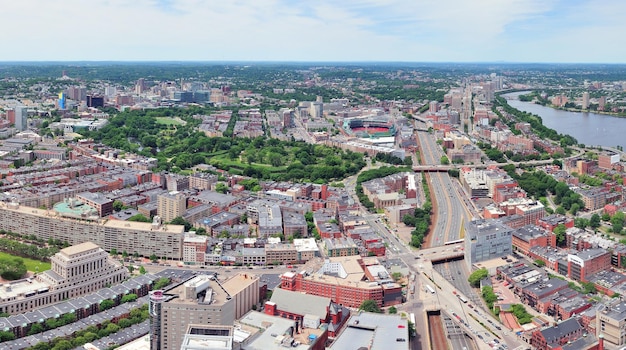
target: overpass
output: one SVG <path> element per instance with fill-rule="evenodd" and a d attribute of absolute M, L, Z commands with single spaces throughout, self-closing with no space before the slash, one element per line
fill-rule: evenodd
<path fill-rule="evenodd" d="M 435 264 L 452 261 L 460 260 L 464 259 L 464 250 L 462 250 L 462 243 L 455 246 L 442 246 L 431 248 L 425 249 L 421 249 L 419 257 L 425 259 L 430 260 L 431 264 Z"/>
<path fill-rule="evenodd" d="M 547 160 L 537 160 L 531 161 L 511 162 L 503 163 L 481 164 L 475 164 L 443 165 L 417 165 L 412 167 L 415 172 L 446 172 L 451 169 L 472 168 L 480 169 L 484 169 L 490 166 L 495 166 L 501 168 L 509 164 L 513 164 L 517 167 L 521 165 L 541 165 L 552 164 L 554 160 L 551 159 Z"/>

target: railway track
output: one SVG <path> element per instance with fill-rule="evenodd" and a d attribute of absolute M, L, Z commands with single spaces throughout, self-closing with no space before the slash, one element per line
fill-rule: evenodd
<path fill-rule="evenodd" d="M 445 332 L 443 327 L 442 318 L 439 312 L 429 312 L 428 317 L 428 325 L 431 349 L 436 350 L 449 350 L 448 342 L 447 341 Z"/>

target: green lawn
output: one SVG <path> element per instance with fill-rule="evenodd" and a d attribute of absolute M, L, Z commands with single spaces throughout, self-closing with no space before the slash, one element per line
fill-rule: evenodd
<path fill-rule="evenodd" d="M 178 118 L 166 117 L 156 117 L 156 123 L 166 125 L 185 125 L 185 122 L 182 120 Z"/>
<path fill-rule="evenodd" d="M 36 260 L 25 258 L 20 257 L 24 262 L 28 271 L 36 272 L 34 271 L 40 272 L 51 269 L 51 264 L 48 262 L 43 262 Z M 0 258 L 13 258 L 17 256 L 15 256 L 4 252 L 0 252 Z"/>

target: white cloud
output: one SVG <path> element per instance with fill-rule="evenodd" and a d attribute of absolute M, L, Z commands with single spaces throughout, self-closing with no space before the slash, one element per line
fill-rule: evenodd
<path fill-rule="evenodd" d="M 244 1 L 189 0 L 20 0 L 4 4 L 0 16 L 0 29 L 5 32 L 0 60 L 264 60 L 435 61 L 514 60 L 518 57 L 534 61 L 563 56 L 550 40 L 565 40 L 572 33 L 586 40 L 596 39 L 593 47 L 604 47 L 610 40 L 619 42 L 619 32 L 624 33 L 624 6 L 619 1 L 517 0 L 395 0 L 314 1 L 262 0 Z M 534 35 L 543 28 L 542 36 L 529 39 L 523 35 L 525 30 Z M 603 56 L 587 52 L 581 55 L 600 60 Z M 605 19 L 602 23 L 588 16 Z M 585 24 L 576 28 L 576 22 Z"/>

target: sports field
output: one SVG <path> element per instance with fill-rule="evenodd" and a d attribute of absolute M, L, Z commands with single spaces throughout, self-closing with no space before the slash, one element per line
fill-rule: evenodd
<path fill-rule="evenodd" d="M 156 117 L 156 123 L 166 125 L 184 125 L 187 123 L 186 122 L 177 117 L 176 118 L 168 117 Z"/>

